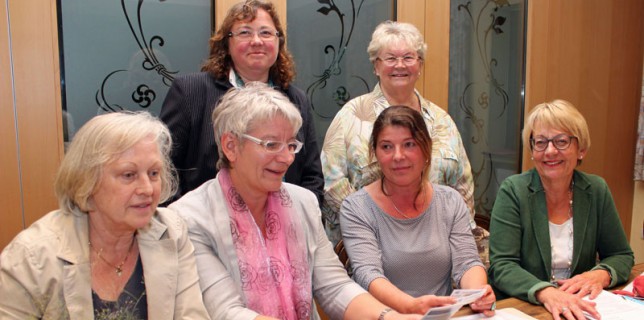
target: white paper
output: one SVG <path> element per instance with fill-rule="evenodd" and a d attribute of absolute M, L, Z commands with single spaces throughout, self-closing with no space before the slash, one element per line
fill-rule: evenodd
<path fill-rule="evenodd" d="M 536 319 L 524 313 L 517 309 L 513 308 L 504 308 L 495 310 L 495 315 L 489 318 L 480 313 L 471 315 L 452 318 L 452 319 L 457 320 L 476 320 L 480 319 L 497 320 L 536 320 Z"/>
<path fill-rule="evenodd" d="M 597 311 L 599 312 L 603 320 L 623 320 L 644 319 L 644 306 L 638 304 L 627 300 L 620 296 L 605 290 L 603 290 L 595 300 L 589 300 L 588 296 L 584 297 L 584 300 L 595 302 Z"/>
<path fill-rule="evenodd" d="M 450 296 L 456 298 L 456 303 L 451 305 L 440 307 L 435 307 L 430 309 L 424 316 L 421 320 L 444 320 L 448 319 L 455 313 L 464 305 L 471 303 L 477 300 L 483 296 L 485 292 L 485 289 L 458 289 L 454 290 Z"/>

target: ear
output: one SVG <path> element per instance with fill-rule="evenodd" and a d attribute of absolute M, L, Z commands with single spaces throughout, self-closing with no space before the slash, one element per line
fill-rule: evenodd
<path fill-rule="evenodd" d="M 584 158 L 587 152 L 587 150 L 580 150 L 578 155 L 578 159 L 581 160 Z"/>
<path fill-rule="evenodd" d="M 222 151 L 228 160 L 233 164 L 236 160 L 240 146 L 239 141 L 235 135 L 229 132 L 222 134 L 221 143 L 221 147 Z"/>

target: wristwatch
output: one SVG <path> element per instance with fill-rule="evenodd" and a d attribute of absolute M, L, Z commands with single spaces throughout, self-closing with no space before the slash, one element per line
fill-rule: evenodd
<path fill-rule="evenodd" d="M 378 318 L 378 320 L 384 320 L 385 315 L 391 311 L 393 310 L 390 308 L 386 308 L 382 310 Z"/>

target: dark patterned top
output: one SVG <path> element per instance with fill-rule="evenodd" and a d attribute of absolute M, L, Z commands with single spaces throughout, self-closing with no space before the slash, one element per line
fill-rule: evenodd
<path fill-rule="evenodd" d="M 147 303 L 145 285 L 143 275 L 143 268 L 140 258 L 137 258 L 137 262 L 134 270 L 123 291 L 117 301 L 110 301 L 102 300 L 92 289 L 92 295 L 94 310 L 94 318 L 97 320 L 119 319 L 126 320 L 143 320 L 147 319 Z"/>

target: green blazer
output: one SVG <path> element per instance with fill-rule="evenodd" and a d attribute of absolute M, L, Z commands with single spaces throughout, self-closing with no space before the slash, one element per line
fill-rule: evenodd
<path fill-rule="evenodd" d="M 491 216 L 490 229 L 490 267 L 488 271 L 489 281 L 495 289 L 498 299 L 510 296 L 525 300 L 535 304 L 539 304 L 535 297 L 535 292 L 552 285 L 549 281 L 551 270 L 551 250 L 545 194 L 540 177 L 534 168 L 523 173 L 511 176 L 503 182 L 498 192 Z M 611 279 L 610 287 L 625 282 L 628 278 L 634 262 L 633 253 L 629 245 L 609 189 L 605 181 L 598 176 L 575 171 L 573 175 L 574 182 L 573 199 L 574 221 L 573 258 L 571 270 L 573 276 L 593 269 L 605 269 L 610 272 Z"/>

